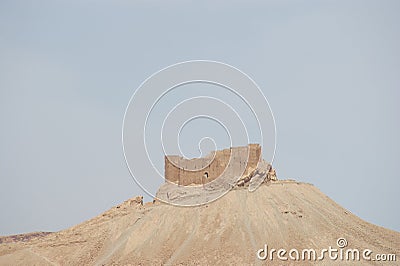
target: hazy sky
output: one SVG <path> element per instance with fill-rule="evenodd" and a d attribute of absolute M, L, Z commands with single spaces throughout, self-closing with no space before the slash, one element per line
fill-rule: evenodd
<path fill-rule="evenodd" d="M 121 142 L 122 118 L 131 95 L 148 76 L 169 65 L 186 60 L 206 59 L 224 62 L 241 69 L 256 81 L 269 101 L 276 120 L 277 142 L 275 165 L 279 179 L 289 178 L 311 183 L 341 205 L 368 222 L 400 231 L 399 188 L 400 128 L 399 124 L 400 74 L 400 1 L 303 1 L 212 1 L 205 3 L 190 3 L 182 1 L 83 1 L 0 1 L 0 8 L 0 235 L 37 231 L 52 231 L 64 229 L 88 219 L 131 197 L 145 194 L 133 181 L 125 164 Z"/>

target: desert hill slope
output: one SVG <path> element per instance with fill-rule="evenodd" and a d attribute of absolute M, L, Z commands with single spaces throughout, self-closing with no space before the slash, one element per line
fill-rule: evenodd
<path fill-rule="evenodd" d="M 330 246 L 337 248 L 337 238 L 345 238 L 348 244 L 347 248 L 369 249 L 373 251 L 371 257 L 378 253 L 400 255 L 400 233 L 367 223 L 349 212 L 334 202 L 312 185 L 293 181 L 278 181 L 261 185 L 254 193 L 242 188 L 236 188 L 218 200 L 209 204 L 197 207 L 178 207 L 161 203 L 148 203 L 141 205 L 139 197 L 129 200 L 90 220 L 68 229 L 22 241 L 5 242 L 0 245 L 0 265 L 254 265 L 308 265 L 312 264 L 327 265 L 348 265 L 349 261 L 334 261 L 329 259 L 327 253 L 323 261 L 281 261 L 275 256 L 272 262 L 269 258 L 263 261 L 257 258 L 257 251 L 267 244 L 269 248 L 291 250 L 315 249 L 319 251 Z M 360 260 L 357 264 L 395 265 L 400 262 L 381 262 Z"/>

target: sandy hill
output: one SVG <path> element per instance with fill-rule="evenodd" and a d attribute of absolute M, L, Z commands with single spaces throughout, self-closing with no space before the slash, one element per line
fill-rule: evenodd
<path fill-rule="evenodd" d="M 161 203 L 154 203 L 141 204 L 141 198 L 133 198 L 88 221 L 63 231 L 47 234 L 35 234 L 27 238 L 4 238 L 0 243 L 0 265 L 254 265 L 308 265 L 312 264 L 325 265 L 348 265 L 350 261 L 330 260 L 327 253 L 322 261 L 301 260 L 301 255 L 304 249 L 315 249 L 319 257 L 321 249 L 335 248 L 339 250 L 337 238 L 345 238 L 348 244 L 342 250 L 358 248 L 362 253 L 364 249 L 372 250 L 371 259 L 377 254 L 400 254 L 400 233 L 367 223 L 334 202 L 312 185 L 293 181 L 277 181 L 262 185 L 254 192 L 250 192 L 245 188 L 236 188 L 218 200 L 209 204 L 197 207 L 178 207 Z M 267 245 L 271 249 L 298 249 L 300 261 L 289 260 L 284 261 L 277 258 L 277 253 L 273 253 L 273 259 L 260 260 L 257 256 L 258 251 Z M 367 261 L 362 259 L 355 264 L 398 265 L 399 257 L 396 262 Z M 287 252 L 283 257 L 289 257 Z M 261 251 L 260 256 L 266 255 Z M 296 253 L 292 251 L 294 258 Z"/>

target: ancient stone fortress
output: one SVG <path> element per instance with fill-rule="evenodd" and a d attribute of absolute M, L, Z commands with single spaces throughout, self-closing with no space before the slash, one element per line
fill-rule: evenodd
<path fill-rule="evenodd" d="M 171 182 L 182 186 L 195 185 L 205 185 L 224 175 L 235 176 L 240 180 L 243 177 L 249 176 L 259 166 L 264 164 L 267 171 L 269 171 L 271 166 L 262 161 L 261 145 L 257 144 L 250 144 L 247 146 L 230 148 L 213 152 L 205 157 L 200 158 L 188 159 L 173 155 L 169 155 L 165 156 L 165 176 L 166 182 Z"/>
<path fill-rule="evenodd" d="M 170 204 L 185 206 L 195 206 L 210 202 L 217 199 L 232 189 L 247 188 L 250 192 L 254 191 L 263 183 L 267 183 L 277 180 L 275 172 L 271 164 L 262 159 L 261 148 L 260 144 L 249 144 L 251 145 L 240 147 L 236 147 L 212 152 L 208 155 L 202 158 L 188 159 L 171 155 L 165 156 L 165 183 L 157 190 L 156 199 Z"/>

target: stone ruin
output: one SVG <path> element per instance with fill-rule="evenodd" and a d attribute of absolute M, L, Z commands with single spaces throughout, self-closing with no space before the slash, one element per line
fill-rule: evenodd
<path fill-rule="evenodd" d="M 165 184 L 161 186 L 157 193 L 157 198 L 162 201 L 179 204 L 188 205 L 199 203 L 207 199 L 213 200 L 217 195 L 236 187 L 248 187 L 249 191 L 254 191 L 261 183 L 277 180 L 275 171 L 270 164 L 262 159 L 261 146 L 258 144 L 249 144 L 248 146 L 236 147 L 212 152 L 207 156 L 200 158 L 188 159 L 173 155 L 169 155 L 165 156 Z"/>
<path fill-rule="evenodd" d="M 233 175 L 238 174 L 247 174 L 256 168 L 261 159 L 261 146 L 257 144 L 251 144 L 247 146 L 231 148 L 213 152 L 205 157 L 200 158 L 188 159 L 173 155 L 169 155 L 165 156 L 165 180 L 171 182 L 184 186 L 191 185 L 202 185 L 211 182 L 223 174 L 229 174 Z"/>

